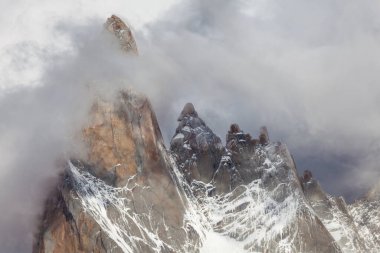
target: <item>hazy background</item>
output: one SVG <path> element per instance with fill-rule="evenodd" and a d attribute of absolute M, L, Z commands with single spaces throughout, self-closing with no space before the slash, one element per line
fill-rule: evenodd
<path fill-rule="evenodd" d="M 41 204 L 58 173 L 56 162 L 82 150 L 75 141 L 77 132 L 86 122 L 87 111 L 94 96 L 112 93 L 123 87 L 132 87 L 148 95 L 157 114 L 164 137 L 168 144 L 177 124 L 176 120 L 184 104 L 191 101 L 207 124 L 223 139 L 231 122 L 238 122 L 243 130 L 257 136 L 260 125 L 267 125 L 272 140 L 285 142 L 295 157 L 300 173 L 305 169 L 310 169 L 328 193 L 344 196 L 350 201 L 360 196 L 379 179 L 378 157 L 380 153 L 380 87 L 378 83 L 380 70 L 380 2 L 365 0 L 325 0 L 315 1 L 295 0 L 283 1 L 279 0 L 229 1 L 225 0 L 161 1 L 88 1 L 84 0 L 48 1 L 5 0 L 0 3 L 0 204 L 0 248 L 6 252 L 29 252 L 36 215 L 42 210 Z M 103 31 L 102 25 L 110 14 L 117 14 L 132 26 L 140 52 L 140 57 L 127 57 L 119 52 L 111 37 Z"/>

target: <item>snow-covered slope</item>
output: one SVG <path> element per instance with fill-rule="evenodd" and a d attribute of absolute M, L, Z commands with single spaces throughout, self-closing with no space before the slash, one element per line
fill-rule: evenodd
<path fill-rule="evenodd" d="M 357 227 L 359 232 L 365 240 L 366 244 L 367 244 L 369 249 L 367 252 L 380 252 L 380 183 L 378 183 L 368 193 L 365 197 L 349 206 L 349 210 L 353 218 L 354 222 Z"/>
<path fill-rule="evenodd" d="M 246 185 L 242 184 L 229 193 L 222 195 L 203 198 L 201 206 L 204 213 L 211 223 L 214 231 L 233 239 L 236 252 L 341 252 L 338 246 L 315 214 L 310 208 L 305 200 L 296 175 L 286 155 L 286 148 L 280 144 L 274 144 L 263 147 L 258 147 L 254 155 L 261 157 L 264 162 L 257 168 L 251 168 L 260 171 L 262 176 Z"/>
<path fill-rule="evenodd" d="M 301 179 L 304 188 L 304 192 L 310 204 L 326 228 L 331 234 L 341 248 L 343 252 L 370 252 L 370 250 L 374 250 L 375 247 L 368 238 L 364 237 L 356 225 L 345 201 L 342 197 L 334 197 L 325 193 L 320 186 L 318 182 L 314 179 L 309 171 L 305 171 L 305 175 Z"/>
<path fill-rule="evenodd" d="M 380 205 L 377 190 L 371 191 L 367 197 L 350 206 L 341 198 L 333 197 L 325 193 L 309 171 L 299 178 L 292 156 L 284 144 L 269 141 L 266 129 L 260 135 L 259 139 L 254 139 L 234 124 L 227 135 L 227 146 L 223 146 L 221 141 L 198 115 L 193 106 L 181 114 L 179 125 L 171 143 L 171 152 L 164 147 L 157 123 L 147 100 L 132 93 L 123 92 L 120 97 L 121 103 L 110 104 L 98 102 L 93 112 L 96 124 L 84 130 L 84 135 L 91 140 L 89 157 L 87 161 L 73 159 L 69 161 L 61 184 L 53 195 L 54 201 L 48 203 L 34 252 L 199 252 L 203 253 L 224 252 L 379 252 L 379 211 Z"/>
<path fill-rule="evenodd" d="M 262 129 L 258 140 L 252 139 L 250 135 L 243 132 L 237 124 L 233 124 L 226 137 L 226 146 L 221 154 L 209 151 L 215 146 L 215 135 L 199 117 L 192 104 L 191 115 L 187 114 L 185 108 L 181 113 L 179 125 L 172 141 L 172 151 L 178 159 L 179 169 L 182 169 L 182 173 L 187 174 L 186 164 L 191 164 L 192 168 L 200 167 L 198 157 L 205 153 L 216 154 L 220 162 L 218 167 L 212 167 L 213 175 L 202 182 L 195 178 L 189 179 L 184 183 L 191 185 L 193 195 L 197 197 L 198 206 L 212 227 L 212 231 L 208 231 L 203 250 L 210 250 L 213 246 L 216 250 L 221 246 L 212 240 L 222 240 L 234 245 L 234 252 L 379 252 L 379 194 L 378 186 L 369 192 L 367 198 L 352 205 L 348 206 L 342 197 L 334 197 L 325 193 L 309 171 L 305 172 L 304 176 L 299 178 L 294 162 L 286 146 L 280 143 L 270 142 L 266 128 Z M 187 146 L 191 141 L 192 136 L 209 136 L 205 145 L 194 144 Z M 203 123 L 201 127 L 193 124 L 194 121 Z"/>
<path fill-rule="evenodd" d="M 341 252 L 339 247 L 331 235 L 323 225 L 305 197 L 291 156 L 286 146 L 280 143 L 270 143 L 266 129 L 264 127 L 258 140 L 252 139 L 250 135 L 245 133 L 235 124 L 231 126 L 231 130 L 227 135 L 227 145 L 220 153 L 215 153 L 215 143 L 219 146 L 213 133 L 199 117 L 192 105 L 191 110 L 187 110 L 188 104 L 181 113 L 179 126 L 172 140 L 171 149 L 177 159 L 179 168 L 185 176 L 189 173 L 186 164 L 192 163 L 192 168 L 209 170 L 210 176 L 199 181 L 195 178 L 188 178 L 181 183 L 191 189 L 188 193 L 195 196 L 196 206 L 211 225 L 212 231 L 205 232 L 208 236 L 204 242 L 206 249 L 219 244 L 208 241 L 224 238 L 233 244 L 235 252 Z M 219 166 L 205 167 L 205 163 L 200 158 L 205 154 L 212 154 L 219 162 Z M 207 136 L 208 138 L 196 138 L 199 136 Z M 193 122 L 201 122 L 200 126 Z M 186 146 L 194 140 L 192 145 Z"/>

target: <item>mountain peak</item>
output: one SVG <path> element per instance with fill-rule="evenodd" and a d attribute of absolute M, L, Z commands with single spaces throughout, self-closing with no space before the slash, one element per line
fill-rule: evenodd
<path fill-rule="evenodd" d="M 305 170 L 303 174 L 303 177 L 301 178 L 304 183 L 306 183 L 310 181 L 313 177 L 312 172 L 309 170 Z"/>
<path fill-rule="evenodd" d="M 222 143 L 219 137 L 213 133 L 213 132 L 198 115 L 193 104 L 191 103 L 186 103 L 178 118 L 179 124 L 173 137 L 170 144 L 170 150 L 177 154 L 178 162 L 184 173 L 186 179 L 190 182 L 194 179 L 207 183 L 211 181 L 214 173 L 219 165 L 220 158 L 224 151 Z"/>
<path fill-rule="evenodd" d="M 193 104 L 191 103 L 186 103 L 178 119 L 178 121 L 181 121 L 185 116 L 198 117 L 198 113 L 197 113 Z"/>
<path fill-rule="evenodd" d="M 137 45 L 131 30 L 130 27 L 125 24 L 120 18 L 115 15 L 112 15 L 112 16 L 108 18 L 104 26 L 108 31 L 114 34 L 119 41 L 119 43 L 123 51 L 128 52 L 130 52 L 137 55 L 138 53 Z"/>
<path fill-rule="evenodd" d="M 259 138 L 260 144 L 265 145 L 269 143 L 269 136 L 268 131 L 266 126 L 264 126 L 260 128 L 260 133 Z"/>
<path fill-rule="evenodd" d="M 237 252 L 329 252 L 333 253 L 380 252 L 380 227 L 378 222 L 380 215 L 380 184 L 376 186 L 367 197 L 351 206 L 346 204 L 343 198 L 327 194 L 308 169 L 299 177 L 294 160 L 285 144 L 270 141 L 267 128 L 261 127 L 258 136 L 253 137 L 233 122 L 226 135 L 226 144 L 212 131 L 198 114 L 192 102 L 185 104 L 178 118 L 178 126 L 170 143 L 169 152 L 165 147 L 154 111 L 147 97 L 132 90 L 122 91 L 109 101 L 98 97 L 89 113 L 86 127 L 77 130 L 83 134 L 81 140 L 86 148 L 80 159 L 73 157 L 63 166 L 65 170 L 54 191 L 49 194 L 36 237 L 33 253 L 120 252 L 168 253 L 173 252 L 185 253 L 192 252 L 220 252 L 207 248 L 208 244 L 228 243 Z M 112 15 L 105 24 L 105 29 L 115 36 L 123 52 L 137 54 L 137 47 L 130 28 L 117 16 Z"/>

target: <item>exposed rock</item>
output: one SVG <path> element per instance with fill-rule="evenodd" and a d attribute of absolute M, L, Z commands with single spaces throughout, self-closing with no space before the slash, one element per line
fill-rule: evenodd
<path fill-rule="evenodd" d="M 136 43 L 131 30 L 120 18 L 115 15 L 112 15 L 111 17 L 107 19 L 107 21 L 104 25 L 107 30 L 114 34 L 119 41 L 121 48 L 124 52 L 130 52 L 137 55 L 138 51 Z"/>
<path fill-rule="evenodd" d="M 220 160 L 224 152 L 224 148 L 219 137 L 215 135 L 200 117 L 191 103 L 187 103 L 184 107 L 178 119 L 179 124 L 173 137 L 170 144 L 170 150 L 176 154 L 178 164 L 181 170 L 187 175 L 186 177 L 190 184 L 193 179 L 204 181 L 203 182 L 208 183 L 212 180 L 215 172 L 218 168 L 220 163 Z"/>
<path fill-rule="evenodd" d="M 230 192 L 237 186 L 241 183 L 241 179 L 240 175 L 235 166 L 231 158 L 231 154 L 227 153 L 221 157 L 220 163 L 218 168 L 215 172 L 212 181 L 215 187 L 217 195 L 218 194 L 226 193 Z"/>
<path fill-rule="evenodd" d="M 93 167 L 100 168 L 104 171 L 111 172 L 116 175 L 116 186 L 124 186 L 129 177 L 136 174 L 142 175 L 147 172 L 143 168 L 154 169 L 157 174 L 163 173 L 167 173 L 164 163 L 160 148 L 163 142 L 157 121 L 149 102 L 145 97 L 132 91 L 120 93 L 116 101 L 110 103 L 102 100 L 97 101 L 93 107 L 91 115 L 92 119 L 92 124 L 83 130 L 84 139 L 89 149 L 88 158 L 88 162 Z"/>
<path fill-rule="evenodd" d="M 77 159 L 73 158 L 64 165 L 66 169 L 55 191 L 51 192 L 45 206 L 33 249 L 34 253 L 83 253 L 130 252 L 137 253 L 198 252 L 210 233 L 218 233 L 233 242 L 238 252 L 274 252 L 278 253 L 297 252 L 309 253 L 322 252 L 334 253 L 345 252 L 380 252 L 380 184 L 375 187 L 361 200 L 348 206 L 343 199 L 327 195 L 308 169 L 299 178 L 293 158 L 285 144 L 270 142 L 267 127 L 261 127 L 258 139 L 254 139 L 236 124 L 232 124 L 226 136 L 226 147 L 198 115 L 192 103 L 185 105 L 178 119 L 179 124 L 170 144 L 170 153 L 165 148 L 156 117 L 147 98 L 132 91 L 122 91 L 112 102 L 99 99 L 94 104 L 90 113 L 89 125 L 82 130 L 83 140 L 88 149 L 87 158 Z M 105 28 L 116 36 L 123 51 L 137 54 L 137 47 L 129 27 L 114 14 L 106 21 Z"/>
<path fill-rule="evenodd" d="M 61 178 L 61 181 L 54 192 L 53 191 L 46 203 L 45 210 L 42 221 L 39 228 L 39 232 L 36 237 L 36 242 L 32 252 L 39 253 L 51 252 L 54 253 L 67 253 L 75 252 L 82 253 L 88 252 L 107 253 L 108 249 L 118 247 L 101 228 L 93 218 L 82 211 L 80 203 L 72 197 L 72 180 L 67 171 Z M 119 249 L 115 249 L 115 252 L 123 252 Z"/>
<path fill-rule="evenodd" d="M 313 177 L 311 171 L 307 170 L 305 170 L 303 174 L 302 181 L 304 183 L 305 183 L 309 182 L 312 178 Z"/>
<path fill-rule="evenodd" d="M 245 133 L 236 123 L 231 125 L 229 130 L 226 136 L 226 146 L 227 150 L 231 153 L 231 158 L 239 174 L 240 180 L 247 184 L 260 177 L 261 176 L 261 172 L 254 168 L 258 167 L 259 160 L 260 158 L 255 155 L 255 150 L 257 149 L 259 142 L 258 140 L 252 140 L 251 134 Z"/>
<path fill-rule="evenodd" d="M 353 218 L 348 210 L 347 204 L 342 197 L 334 197 L 327 194 L 323 191 L 318 181 L 313 178 L 311 171 L 305 170 L 302 178 L 301 179 L 303 186 L 305 195 L 308 200 L 321 221 L 331 234 L 344 252 L 370 252 L 375 246 L 367 243 L 365 238 L 363 238 L 356 225 L 353 221 Z"/>
<path fill-rule="evenodd" d="M 279 143 L 272 143 L 265 146 L 258 146 L 247 159 L 256 160 L 256 165 L 252 163 L 251 167 L 246 167 L 247 170 L 260 171 L 255 179 L 247 183 L 240 184 L 229 192 L 222 192 L 214 197 L 206 197 L 202 199 L 201 210 L 206 210 L 214 231 L 228 237 L 233 240 L 237 251 L 248 252 L 341 252 L 340 248 L 320 220 L 309 206 L 301 187 L 293 161 L 286 147 Z M 228 180 L 228 174 L 222 173 L 223 180 Z"/>
<path fill-rule="evenodd" d="M 226 148 L 227 148 L 233 152 L 237 153 L 241 149 L 249 146 L 251 147 L 252 142 L 251 144 L 252 139 L 250 135 L 243 132 L 240 128 L 238 124 L 235 123 L 230 126 L 230 130 L 228 132 L 226 136 Z"/>
<path fill-rule="evenodd" d="M 190 117 L 198 117 L 198 113 L 195 110 L 195 108 L 193 104 L 191 103 L 187 103 L 184 107 L 178 119 L 178 121 L 182 121 L 185 116 Z"/>
<path fill-rule="evenodd" d="M 261 127 L 260 130 L 259 141 L 261 145 L 267 145 L 269 142 L 269 137 L 267 129 L 265 126 Z"/>
<path fill-rule="evenodd" d="M 368 248 L 368 252 L 380 252 L 380 193 L 380 183 L 378 183 L 361 199 L 349 206 L 349 210 L 352 215 L 354 222 L 358 229 L 359 234 L 363 237 Z"/>
<path fill-rule="evenodd" d="M 213 172 L 213 181 L 206 178 L 205 183 L 197 181 L 194 177 L 188 178 L 187 183 L 191 183 L 191 193 L 196 196 L 201 210 L 205 211 L 213 228 L 217 232 L 234 239 L 239 244 L 238 249 L 256 252 L 341 252 L 340 248 L 314 212 L 309 206 L 302 189 L 292 157 L 286 147 L 280 143 L 270 143 L 266 128 L 262 128 L 260 134 L 260 140 L 253 141 L 250 135 L 243 132 L 237 124 L 232 124 L 226 136 L 226 147 L 221 149 L 220 162 L 217 169 L 209 163 L 204 163 L 200 167 L 198 161 L 196 166 L 201 175 L 206 171 Z M 179 118 L 180 124 L 171 142 L 171 150 L 178 157 L 177 161 L 183 172 L 186 173 L 186 165 L 191 158 L 213 147 L 213 138 L 209 138 L 205 149 L 195 141 L 197 134 L 206 134 L 210 136 L 215 136 L 199 117 L 192 104 L 186 105 Z M 208 152 L 208 159 L 216 153 Z"/>
<path fill-rule="evenodd" d="M 160 131 L 149 101 L 144 97 L 130 91 L 120 93 L 119 97 L 113 102 L 98 101 L 91 112 L 92 118 L 91 125 L 83 130 L 84 140 L 89 146 L 88 161 L 70 161 L 64 181 L 51 196 L 47 203 L 40 232 L 33 252 L 75 253 L 84 252 L 111 252 L 189 252 L 189 245 L 193 251 L 197 248 L 198 236 L 191 224 L 185 221 L 186 202 L 171 175 L 172 165 L 164 147 Z M 107 183 L 105 178 L 112 178 Z M 110 174 L 114 177 L 106 176 Z"/>

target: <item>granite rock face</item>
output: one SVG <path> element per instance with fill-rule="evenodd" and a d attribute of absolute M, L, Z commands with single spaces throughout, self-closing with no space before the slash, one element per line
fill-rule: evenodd
<path fill-rule="evenodd" d="M 75 253 L 84 252 L 189 252 L 189 247 L 196 249 L 200 238 L 186 217 L 188 202 L 173 176 L 173 162 L 165 148 L 157 120 L 150 103 L 145 96 L 129 90 L 120 92 L 112 101 L 105 101 L 100 98 L 94 101 L 89 117 L 90 124 L 82 131 L 83 141 L 87 147 L 87 157 L 80 160 L 73 158 L 64 165 L 66 169 L 59 184 L 48 198 L 34 246 L 33 252 Z M 137 47 L 129 27 L 114 14 L 106 21 L 105 28 L 114 34 L 124 52 L 137 54 Z"/>
<path fill-rule="evenodd" d="M 220 138 L 213 133 L 212 131 L 198 115 L 194 107 L 191 103 L 187 103 L 184 107 L 178 119 L 179 123 L 174 136 L 171 141 L 170 146 L 170 150 L 176 155 L 179 166 L 185 175 L 186 179 L 190 182 L 195 179 L 208 183 L 212 180 L 215 172 L 218 169 L 221 157 L 225 151 Z"/>
<path fill-rule="evenodd" d="M 115 35 L 115 36 L 118 40 L 121 48 L 124 52 L 131 53 L 136 55 L 138 54 L 138 50 L 136 42 L 134 37 L 133 37 L 131 29 L 118 17 L 116 15 L 112 15 L 111 17 L 107 19 L 107 21 L 104 25 L 105 28 L 110 32 Z"/>
<path fill-rule="evenodd" d="M 99 101 L 95 104 L 91 113 L 91 125 L 83 130 L 84 141 L 88 144 L 88 159 L 84 161 L 72 159 L 67 165 L 67 169 L 62 178 L 62 182 L 52 194 L 47 203 L 42 225 L 37 240 L 34 252 L 111 252 L 148 252 L 188 252 L 187 248 L 190 242 L 194 247 L 199 243 L 198 236 L 193 230 L 190 223 L 185 221 L 186 201 L 172 176 L 172 164 L 169 156 L 165 149 L 155 115 L 148 100 L 143 96 L 129 92 L 121 92 L 117 99 L 111 103 Z"/>

